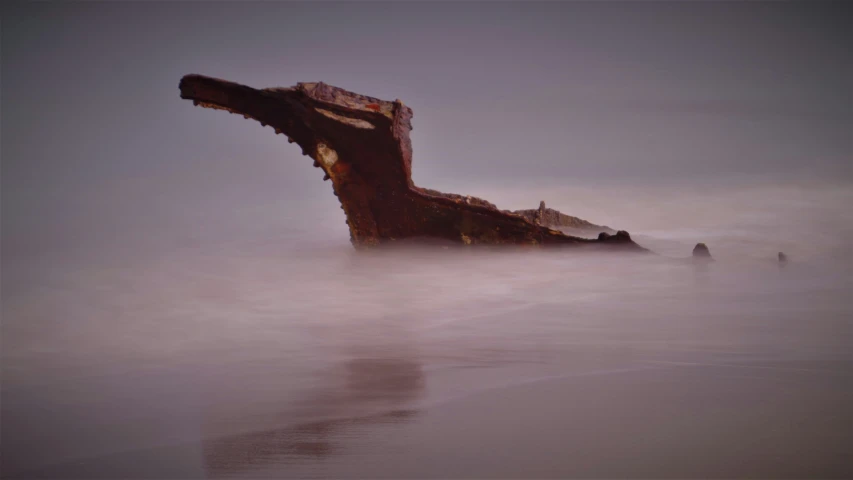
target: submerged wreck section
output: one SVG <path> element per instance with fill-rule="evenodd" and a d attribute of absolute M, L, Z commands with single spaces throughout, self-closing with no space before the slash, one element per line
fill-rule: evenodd
<path fill-rule="evenodd" d="M 259 89 L 200 75 L 185 75 L 180 82 L 180 96 L 199 106 L 226 111 L 253 119 L 287 137 L 289 142 L 298 144 L 331 183 L 345 213 L 353 247 L 360 248 L 409 239 L 438 239 L 464 244 L 505 244 L 595 246 L 634 251 L 648 251 L 633 242 L 627 232 L 590 239 L 567 235 L 524 213 L 499 210 L 495 205 L 479 198 L 445 193 L 415 186 L 411 177 L 412 149 L 410 139 L 412 111 L 399 100 L 391 102 L 351 92 L 321 83 L 300 83 L 293 87 Z"/>
<path fill-rule="evenodd" d="M 597 225 L 583 219 L 565 214 L 556 210 L 546 207 L 544 201 L 541 201 L 538 209 L 518 210 L 512 212 L 525 218 L 533 223 L 558 229 L 565 232 L 573 232 L 582 235 L 591 235 L 596 236 L 600 233 L 616 234 L 616 230 L 606 226 Z"/>

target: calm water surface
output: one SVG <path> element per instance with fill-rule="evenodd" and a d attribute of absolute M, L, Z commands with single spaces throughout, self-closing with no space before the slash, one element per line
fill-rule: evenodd
<path fill-rule="evenodd" d="M 409 249 L 357 256 L 342 237 L 326 241 L 309 235 L 186 246 L 134 258 L 125 254 L 74 264 L 32 259 L 25 266 L 9 261 L 3 299 L 2 466 L 4 477 L 41 478 L 382 477 L 391 478 L 552 477 L 836 477 L 853 477 L 853 333 L 850 256 L 837 248 L 798 251 L 783 270 L 774 261 L 776 249 L 732 230 L 703 231 L 704 237 L 662 227 L 634 237 L 660 252 L 686 258 L 696 240 L 707 240 L 718 261 L 706 268 L 658 257 L 582 255 L 565 252 L 485 252 Z"/>

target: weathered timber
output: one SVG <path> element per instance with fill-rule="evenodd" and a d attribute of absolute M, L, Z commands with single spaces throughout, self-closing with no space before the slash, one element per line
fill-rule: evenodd
<path fill-rule="evenodd" d="M 354 93 L 322 83 L 299 83 L 295 87 L 258 89 L 210 77 L 192 74 L 183 77 L 179 84 L 181 98 L 191 100 L 198 106 L 223 110 L 256 120 L 263 126 L 269 126 L 300 146 L 304 155 L 310 156 L 331 182 L 334 193 L 339 199 L 345 213 L 353 247 L 362 248 L 405 239 L 428 238 L 467 244 L 512 244 L 602 247 L 640 252 L 648 251 L 633 242 L 627 232 L 590 239 L 571 236 L 532 221 L 522 215 L 500 210 L 493 204 L 475 197 L 444 193 L 414 186 L 411 176 L 412 149 L 410 139 L 412 110 L 398 100 L 390 102 Z"/>

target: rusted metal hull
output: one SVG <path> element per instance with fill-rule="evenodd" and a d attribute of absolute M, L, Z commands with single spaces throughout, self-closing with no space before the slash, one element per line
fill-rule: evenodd
<path fill-rule="evenodd" d="M 462 244 L 513 244 L 603 247 L 634 251 L 646 251 L 631 240 L 627 232 L 600 236 L 596 240 L 574 237 L 532 222 L 520 215 L 498 209 L 492 204 L 479 198 L 443 193 L 415 186 L 411 177 L 412 149 L 410 139 L 412 110 L 398 100 L 390 102 L 354 93 L 321 83 L 299 83 L 295 87 L 259 89 L 200 75 L 185 75 L 180 82 L 181 98 L 192 100 L 195 105 L 228 111 L 257 121 L 288 137 L 289 142 L 298 144 L 331 183 L 345 213 L 354 247 L 363 248 L 401 240 L 422 238 L 445 240 Z"/>

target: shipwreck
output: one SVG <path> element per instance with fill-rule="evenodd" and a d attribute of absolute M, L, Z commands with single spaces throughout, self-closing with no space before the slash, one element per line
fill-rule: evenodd
<path fill-rule="evenodd" d="M 466 245 L 508 245 L 566 246 L 613 249 L 641 252 L 648 251 L 635 243 L 625 231 L 612 232 L 608 227 L 600 227 L 546 208 L 543 202 L 538 210 L 506 211 L 481 198 L 444 193 L 414 185 L 411 176 L 412 148 L 410 138 L 412 110 L 399 100 L 392 102 L 354 93 L 322 83 L 300 83 L 293 87 L 257 89 L 220 79 L 192 74 L 183 77 L 179 85 L 181 98 L 193 101 L 195 105 L 238 114 L 270 127 L 301 147 L 303 155 L 309 156 L 331 184 L 345 214 L 353 246 L 358 249 L 405 240 L 428 239 L 448 241 Z M 571 235 L 550 227 L 559 225 L 600 230 L 594 239 Z"/>

